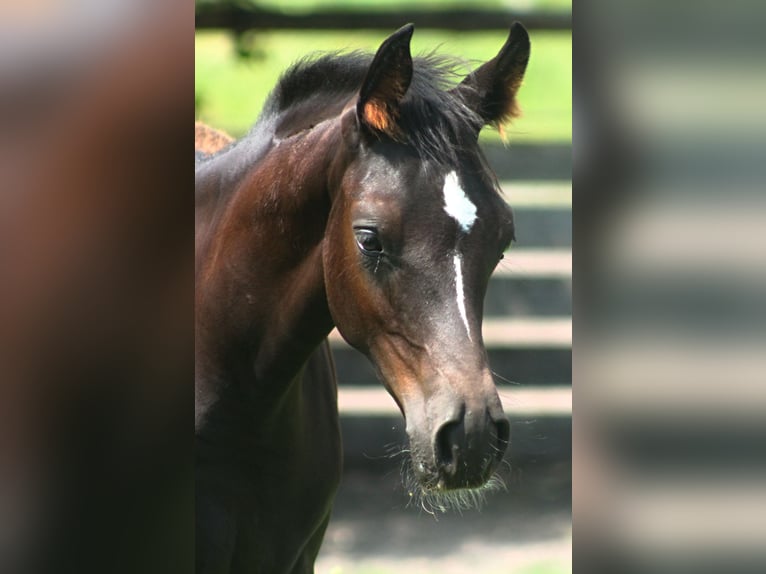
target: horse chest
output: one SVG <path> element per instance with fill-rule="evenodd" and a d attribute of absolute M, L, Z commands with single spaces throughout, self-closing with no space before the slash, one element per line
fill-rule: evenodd
<path fill-rule="evenodd" d="M 262 572 L 270 574 L 312 572 L 314 559 L 318 551 L 340 477 L 341 455 L 334 376 L 326 357 L 321 351 L 314 354 L 278 409 L 271 409 L 267 420 L 260 424 L 252 419 L 258 415 L 233 401 L 224 400 L 213 408 L 199 437 L 205 447 L 198 449 L 197 499 L 198 533 L 198 562 L 199 572 Z"/>

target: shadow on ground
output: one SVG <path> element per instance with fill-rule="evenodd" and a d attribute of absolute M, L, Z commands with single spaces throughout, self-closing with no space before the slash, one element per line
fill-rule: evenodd
<path fill-rule="evenodd" d="M 317 574 L 455 574 L 460 573 L 557 574 L 571 571 L 571 463 L 530 464 L 506 477 L 507 490 L 489 494 L 483 509 L 434 516 L 409 502 L 409 497 L 401 484 L 398 468 L 349 469 L 344 476 L 335 505 L 333 515 L 317 565 Z"/>

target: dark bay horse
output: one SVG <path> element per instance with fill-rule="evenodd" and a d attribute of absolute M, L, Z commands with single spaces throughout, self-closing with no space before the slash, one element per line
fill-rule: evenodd
<path fill-rule="evenodd" d="M 209 157 L 199 153 L 196 168 L 196 289 L 197 565 L 200 572 L 256 572 L 272 574 L 312 572 L 342 470 L 335 378 L 326 338 L 333 327 L 369 358 L 406 419 L 413 473 L 426 495 L 460 498 L 489 482 L 509 440 L 509 426 L 491 377 L 481 332 L 483 298 L 490 275 L 514 236 L 513 217 L 478 146 L 478 132 L 487 124 L 499 125 L 516 113 L 516 97 L 529 57 L 529 38 L 521 24 L 515 24 L 499 53 L 450 89 L 446 84 L 453 67 L 437 57 L 411 58 L 409 45 L 414 26 L 407 25 L 385 40 L 374 56 L 333 54 L 299 62 L 282 76 L 250 134 Z"/>

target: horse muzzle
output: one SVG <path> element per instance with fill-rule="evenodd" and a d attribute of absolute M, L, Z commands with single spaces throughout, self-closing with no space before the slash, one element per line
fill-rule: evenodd
<path fill-rule="evenodd" d="M 450 413 L 448 417 L 427 416 L 428 411 L 445 411 L 436 405 L 425 405 L 425 418 L 407 416 L 407 430 L 410 440 L 413 469 L 418 480 L 427 490 L 449 490 L 479 488 L 487 482 L 504 456 L 510 438 L 510 426 L 496 395 L 484 403 L 455 401 L 446 412 Z M 430 425 L 429 421 L 441 421 Z"/>
<path fill-rule="evenodd" d="M 505 453 L 510 433 L 509 423 L 505 417 L 497 419 L 490 416 L 489 412 L 479 413 L 466 412 L 461 418 L 446 423 L 437 429 L 433 441 L 433 448 L 435 461 L 440 480 L 436 485 L 446 489 L 475 488 L 483 485 L 489 478 L 497 465 L 502 459 Z"/>

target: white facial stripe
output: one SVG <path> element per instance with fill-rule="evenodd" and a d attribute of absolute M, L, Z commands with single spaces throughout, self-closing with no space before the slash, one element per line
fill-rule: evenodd
<path fill-rule="evenodd" d="M 460 185 L 456 171 L 450 171 L 445 178 L 443 191 L 445 201 L 444 210 L 457 221 L 464 233 L 468 233 L 472 227 L 477 217 L 476 215 L 477 211 L 476 207 L 470 200 Z"/>
<path fill-rule="evenodd" d="M 453 260 L 456 276 L 455 282 L 456 284 L 456 291 L 457 303 L 460 314 L 466 328 L 469 340 L 472 340 L 466 312 L 465 299 L 462 272 L 462 260 L 460 254 L 455 254 Z"/>

